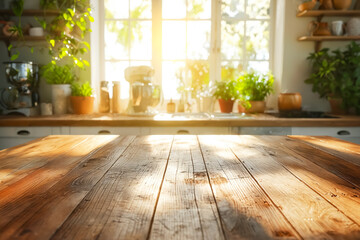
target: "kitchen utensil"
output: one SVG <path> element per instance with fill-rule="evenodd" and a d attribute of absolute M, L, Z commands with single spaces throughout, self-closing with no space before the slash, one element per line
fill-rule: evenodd
<path fill-rule="evenodd" d="M 326 22 L 321 22 L 313 21 L 309 23 L 309 28 L 311 37 L 312 36 L 330 36 L 331 34 L 331 32 L 328 26 L 328 23 Z"/>
<path fill-rule="evenodd" d="M 336 10 L 346 10 L 351 6 L 352 0 L 333 0 L 333 5 Z"/>
<path fill-rule="evenodd" d="M 278 97 L 278 109 L 280 112 L 283 111 L 300 111 L 302 108 L 302 97 L 300 93 L 280 93 Z"/>

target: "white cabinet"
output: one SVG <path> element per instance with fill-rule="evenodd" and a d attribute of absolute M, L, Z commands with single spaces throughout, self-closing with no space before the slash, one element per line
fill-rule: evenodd
<path fill-rule="evenodd" d="M 104 134 L 123 135 L 145 135 L 141 132 L 143 132 L 143 127 L 115 127 L 97 126 L 93 126 L 91 127 L 70 127 L 70 134 L 73 135 L 95 135 Z"/>
<path fill-rule="evenodd" d="M 292 135 L 302 135 L 323 136 L 330 136 L 338 138 L 344 140 L 360 144 L 360 127 L 292 127 Z"/>
<path fill-rule="evenodd" d="M 50 135 L 60 135 L 69 134 L 69 127 L 0 127 L 0 149 L 2 149 L 14 146 L 28 142 L 37 138 L 44 137 Z"/>
<path fill-rule="evenodd" d="M 175 135 L 180 134 L 180 135 L 184 134 L 199 135 L 222 135 L 231 134 L 231 132 L 228 127 L 150 127 L 146 130 L 149 132 L 145 133 L 144 131 L 144 134 L 153 135 Z"/>

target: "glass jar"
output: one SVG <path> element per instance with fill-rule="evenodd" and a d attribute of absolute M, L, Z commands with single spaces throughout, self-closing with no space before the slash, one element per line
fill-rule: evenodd
<path fill-rule="evenodd" d="M 100 86 L 100 99 L 99 112 L 102 113 L 109 113 L 110 111 L 110 103 L 109 86 L 109 82 L 107 81 L 101 81 Z"/>

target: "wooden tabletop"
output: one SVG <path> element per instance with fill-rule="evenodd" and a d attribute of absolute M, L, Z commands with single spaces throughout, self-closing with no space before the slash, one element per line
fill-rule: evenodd
<path fill-rule="evenodd" d="M 360 239 L 360 146 L 328 137 L 282 136 L 124 136 L 108 135 L 104 136 L 50 136 L 16 147 L 0 151 L 0 239 L 193 239 Z"/>

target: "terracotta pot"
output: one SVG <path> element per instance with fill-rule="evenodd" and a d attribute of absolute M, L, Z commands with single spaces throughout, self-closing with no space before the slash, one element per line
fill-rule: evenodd
<path fill-rule="evenodd" d="M 319 9 L 322 10 L 329 10 L 333 9 L 333 0 L 320 0 L 320 4 Z M 341 1 L 343 0 L 339 0 Z"/>
<path fill-rule="evenodd" d="M 335 9 L 340 10 L 348 10 L 346 9 L 350 8 L 352 1 L 353 0 L 333 0 L 333 5 Z"/>
<path fill-rule="evenodd" d="M 94 97 L 89 97 L 75 96 L 71 96 L 70 98 L 73 109 L 73 112 L 76 114 L 89 114 L 93 113 L 94 99 Z"/>
<path fill-rule="evenodd" d="M 298 7 L 299 12 L 307 11 L 308 10 L 312 10 L 315 6 L 317 2 L 317 0 L 313 0 L 311 1 L 310 1 L 300 4 Z"/>
<path fill-rule="evenodd" d="M 219 105 L 220 105 L 220 109 L 222 113 L 231 113 L 233 108 L 234 100 L 230 100 L 218 99 Z"/>
<path fill-rule="evenodd" d="M 239 102 L 238 106 L 239 113 L 264 113 L 266 106 L 266 105 L 265 101 L 249 101 L 249 102 L 251 106 L 249 109 L 247 109 L 240 103 Z"/>
<path fill-rule="evenodd" d="M 295 111 L 300 111 L 302 107 L 302 98 L 300 93 L 280 93 L 280 94 L 278 97 L 278 110 L 281 111 L 292 111 L 297 110 Z"/>
<path fill-rule="evenodd" d="M 340 98 L 335 98 L 329 97 L 328 100 L 330 104 L 331 108 L 331 113 L 333 114 L 342 115 L 346 114 L 346 110 L 342 108 L 342 101 L 344 101 Z"/>

